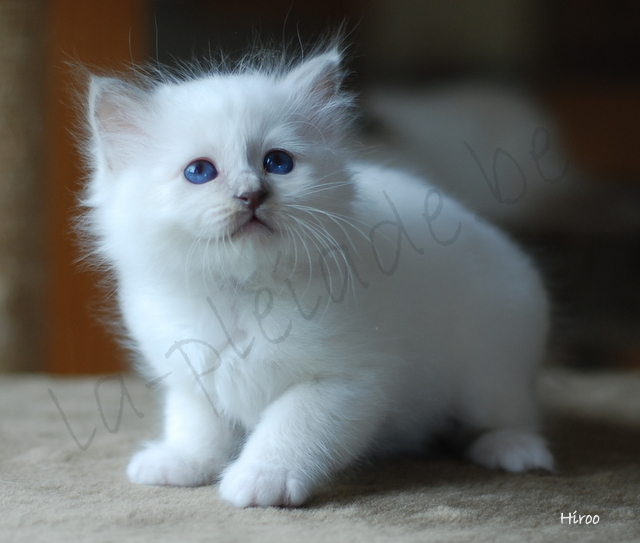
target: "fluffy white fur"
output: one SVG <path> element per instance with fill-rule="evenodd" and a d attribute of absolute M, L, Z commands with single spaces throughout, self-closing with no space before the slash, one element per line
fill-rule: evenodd
<path fill-rule="evenodd" d="M 469 432 L 468 457 L 488 467 L 514 471 L 552 467 L 552 458 L 539 435 L 531 382 L 545 349 L 549 307 L 541 281 L 526 257 L 505 236 L 421 180 L 374 165 L 351 162 L 341 140 L 352 99 L 341 90 L 340 54 L 332 49 L 289 68 L 240 70 L 162 82 L 142 88 L 114 79 L 94 78 L 89 99 L 91 177 L 86 191 L 87 221 L 100 257 L 114 271 L 123 318 L 148 375 L 166 389 L 164 436 L 133 456 L 127 472 L 132 481 L 145 484 L 189 486 L 219 481 L 220 496 L 234 505 L 301 505 L 328 476 L 364 455 L 423 451 L 433 436 L 462 425 Z M 185 180 L 184 167 L 200 157 L 212 161 L 219 175 L 199 186 Z M 293 171 L 285 175 L 267 173 L 262 163 L 266 152 L 285 149 L 294 159 Z M 261 188 L 269 195 L 253 214 L 238 196 Z"/>

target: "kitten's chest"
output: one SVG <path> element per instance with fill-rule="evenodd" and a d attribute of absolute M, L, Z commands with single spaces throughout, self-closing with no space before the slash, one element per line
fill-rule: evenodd
<path fill-rule="evenodd" d="M 213 300 L 209 307 L 214 315 L 215 337 L 220 347 L 220 354 L 214 370 L 207 375 L 207 385 L 214 389 L 219 410 L 231 418 L 238 421 L 249 430 L 256 425 L 262 412 L 291 382 L 293 375 L 290 366 L 290 357 L 287 353 L 287 345 L 279 344 L 268 339 L 273 327 L 256 319 L 253 311 L 248 311 L 244 308 L 238 308 L 232 313 L 223 315 Z"/>
<path fill-rule="evenodd" d="M 227 299 L 223 297 L 206 296 L 200 305 L 198 313 L 202 315 L 202 322 L 193 322 L 194 329 L 206 325 L 202 332 L 203 336 L 208 337 L 223 358 L 238 358 L 245 359 L 250 355 L 255 343 L 255 334 L 247 305 L 238 301 Z"/>
<path fill-rule="evenodd" d="M 123 297 L 123 312 L 135 338 L 158 376 L 170 375 L 177 385 L 192 390 L 197 394 L 204 388 L 220 413 L 240 422 L 249 430 L 256 424 L 263 410 L 287 388 L 313 370 L 306 362 L 309 355 L 309 347 L 320 343 L 313 338 L 318 328 L 314 323 L 302 318 L 290 299 L 278 296 L 279 291 L 262 289 L 248 295 L 244 293 L 208 292 L 197 295 L 183 296 L 150 290 L 148 287 L 131 289 L 131 295 Z"/>
<path fill-rule="evenodd" d="M 220 347 L 220 355 L 216 370 L 210 373 L 207 379 L 208 385 L 214 388 L 219 410 L 240 423 L 249 430 L 257 424 L 262 412 L 283 392 L 306 375 L 304 344 L 310 339 L 310 330 L 297 320 L 288 303 L 275 296 L 268 297 L 264 295 L 253 296 L 248 304 L 245 300 L 234 300 L 228 306 L 219 300 L 209 299 L 207 303 L 216 339 Z"/>

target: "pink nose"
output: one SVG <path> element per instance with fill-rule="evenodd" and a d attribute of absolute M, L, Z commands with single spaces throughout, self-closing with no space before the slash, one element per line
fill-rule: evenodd
<path fill-rule="evenodd" d="M 242 193 L 235 197 L 252 211 L 255 211 L 263 204 L 266 199 L 268 195 L 267 191 L 260 189 L 256 191 L 250 191 Z"/>

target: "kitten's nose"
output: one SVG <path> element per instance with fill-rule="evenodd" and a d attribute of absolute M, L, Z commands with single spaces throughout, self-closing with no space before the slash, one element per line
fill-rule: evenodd
<path fill-rule="evenodd" d="M 236 196 L 236 197 L 240 202 L 248 207 L 252 211 L 256 211 L 264 202 L 268 196 L 267 190 L 260 189 L 255 191 L 250 191 L 244 192 Z"/>

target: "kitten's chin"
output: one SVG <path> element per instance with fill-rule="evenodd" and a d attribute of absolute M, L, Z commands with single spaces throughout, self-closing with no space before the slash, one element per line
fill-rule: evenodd
<path fill-rule="evenodd" d="M 232 232 L 230 237 L 234 240 L 254 236 L 258 236 L 271 235 L 275 233 L 273 229 L 265 222 L 254 215 L 253 217 L 236 227 Z"/>
<path fill-rule="evenodd" d="M 213 255 L 215 263 L 211 269 L 216 269 L 221 275 L 238 283 L 253 281 L 265 274 L 270 275 L 277 262 L 277 256 L 282 249 L 282 238 L 266 221 L 254 216 L 238 224 L 230 225 L 226 235 L 218 239 L 218 247 Z"/>

